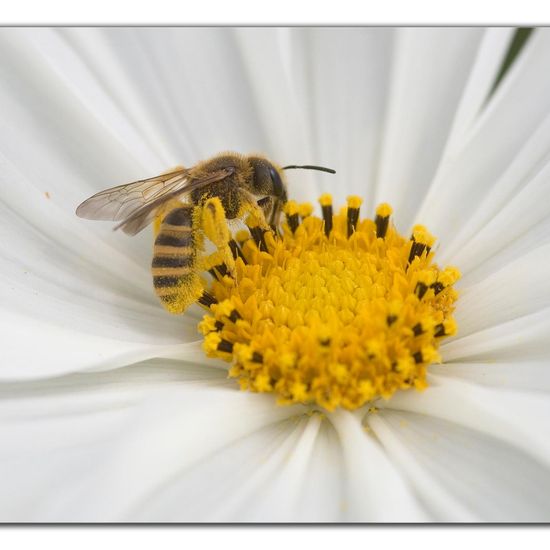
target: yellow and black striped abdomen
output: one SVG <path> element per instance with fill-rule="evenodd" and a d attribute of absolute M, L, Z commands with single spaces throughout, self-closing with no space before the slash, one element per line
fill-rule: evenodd
<path fill-rule="evenodd" d="M 202 295 L 203 289 L 197 270 L 197 233 L 194 223 L 194 207 L 190 205 L 175 208 L 168 213 L 162 221 L 159 232 L 155 240 L 152 267 L 153 282 L 155 290 L 166 309 L 172 313 L 181 313 Z"/>

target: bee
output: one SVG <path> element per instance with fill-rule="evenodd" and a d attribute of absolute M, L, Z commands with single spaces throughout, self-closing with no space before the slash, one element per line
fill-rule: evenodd
<path fill-rule="evenodd" d="M 236 153 L 222 153 L 189 168 L 179 167 L 158 176 L 110 188 L 93 195 L 77 207 L 76 214 L 81 218 L 119 222 L 115 229 L 120 229 L 128 235 L 135 235 L 155 220 L 160 220 L 160 226 L 154 242 L 152 272 L 154 289 L 165 308 L 172 313 L 181 313 L 191 304 L 202 300 L 203 292 L 199 271 L 199 260 L 201 244 L 201 209 L 208 200 L 216 197 L 220 200 L 226 220 L 241 218 L 246 212 L 258 211 L 267 227 L 277 232 L 282 210 L 288 199 L 286 182 L 283 171 L 290 169 L 309 169 L 335 173 L 332 169 L 309 165 L 280 167 L 261 155 L 244 156 Z"/>

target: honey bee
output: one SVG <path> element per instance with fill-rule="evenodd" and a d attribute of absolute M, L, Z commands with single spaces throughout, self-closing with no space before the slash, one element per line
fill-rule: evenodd
<path fill-rule="evenodd" d="M 203 293 L 198 266 L 201 237 L 201 221 L 200 210 L 209 199 L 219 198 L 226 220 L 241 218 L 246 212 L 258 211 L 267 228 L 277 231 L 283 206 L 288 200 L 286 182 L 282 171 L 290 169 L 309 169 L 335 173 L 332 169 L 309 165 L 280 167 L 261 155 L 244 156 L 236 153 L 222 153 L 188 168 L 179 167 L 158 176 L 110 188 L 93 195 L 78 206 L 76 213 L 79 217 L 96 220 L 106 220 L 119 222 L 115 229 L 122 229 L 127 235 L 135 235 L 156 219 L 160 219 L 160 227 L 155 239 L 152 266 L 153 283 L 155 291 L 165 308 L 172 313 L 182 313 L 189 305 L 201 300 Z"/>

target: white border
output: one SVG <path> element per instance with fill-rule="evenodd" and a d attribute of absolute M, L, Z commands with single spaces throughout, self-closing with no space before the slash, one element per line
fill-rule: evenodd
<path fill-rule="evenodd" d="M 191 0 L 187 1 L 165 0 L 144 1 L 98 0 L 91 2 L 77 2 L 73 0 L 18 0 L 14 2 L 4 2 L 0 16 L 0 24 L 163 24 L 247 24 L 412 24 L 416 25 L 433 24 L 532 25 L 550 23 L 550 5 L 542 0 L 498 0 L 462 0 L 458 2 L 447 2 L 439 0 L 386 0 L 382 2 L 353 0 L 274 0 L 270 1 L 234 0 Z"/>
<path fill-rule="evenodd" d="M 549 528 L 533 527 L 502 527 L 408 526 L 400 527 L 348 525 L 339 527 L 305 527 L 301 526 L 267 527 L 258 526 L 240 527 L 163 526 L 153 527 L 70 527 L 5 527 L 0 534 L 3 548 L 54 548 L 58 550 L 90 550 L 118 548 L 130 548 L 134 550 L 157 548 L 164 550 L 187 548 L 208 548 L 250 550 L 264 550 L 288 548 L 323 550 L 362 548 L 404 549 L 421 548 L 425 550 L 463 550 L 468 547 L 481 548 L 539 548 L 543 539 L 548 542 Z"/>

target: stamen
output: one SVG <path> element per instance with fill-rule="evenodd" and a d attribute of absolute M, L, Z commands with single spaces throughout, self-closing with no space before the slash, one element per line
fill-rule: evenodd
<path fill-rule="evenodd" d="M 231 274 L 230 273 L 226 264 L 222 263 L 217 265 L 214 268 L 219 274 L 223 279 L 224 276 L 228 276 Z"/>
<path fill-rule="evenodd" d="M 430 287 L 434 290 L 434 294 L 436 295 L 440 293 L 445 287 L 444 286 L 441 282 L 435 282 L 430 285 Z"/>
<path fill-rule="evenodd" d="M 267 245 L 264 236 L 264 230 L 263 230 L 259 227 L 251 227 L 250 230 L 252 236 L 255 242 L 259 249 L 263 251 L 267 251 Z"/>
<path fill-rule="evenodd" d="M 435 239 L 429 233 L 424 226 L 417 225 L 413 228 L 413 232 L 411 236 L 411 247 L 408 262 L 410 265 L 416 257 L 421 257 L 424 251 L 426 250 L 426 255 L 428 255 L 431 249 L 431 247 Z"/>
<path fill-rule="evenodd" d="M 284 210 L 289 228 L 294 233 L 300 224 L 299 215 L 299 208 L 298 204 L 294 201 L 288 201 L 285 206 Z"/>
<path fill-rule="evenodd" d="M 428 289 L 427 285 L 421 282 L 418 282 L 415 288 L 415 293 L 418 297 L 421 301 Z"/>
<path fill-rule="evenodd" d="M 208 292 L 204 291 L 200 298 L 198 300 L 199 303 L 204 306 L 208 308 L 213 305 L 217 303 L 217 299 Z"/>
<path fill-rule="evenodd" d="M 322 194 L 319 200 L 322 208 L 322 214 L 324 222 L 324 232 L 327 237 L 329 236 L 332 230 L 333 226 L 333 216 L 332 199 L 331 195 L 327 194 Z"/>
<path fill-rule="evenodd" d="M 233 343 L 226 340 L 222 340 L 218 343 L 217 347 L 218 351 L 224 352 L 227 353 L 231 353 L 233 350 L 234 345 Z"/>
<path fill-rule="evenodd" d="M 380 205 L 373 220 L 359 220 L 360 198 L 351 196 L 346 207 L 334 216 L 330 194 L 321 196 L 322 219 L 313 215 L 311 205 L 285 204 L 286 221 L 281 236 L 265 229 L 260 220 L 250 216 L 247 221 L 249 231 L 240 231 L 233 237 L 226 235 L 222 228 L 211 228 L 219 249 L 203 261 L 217 276 L 198 302 L 210 310 L 199 326 L 207 355 L 230 362 L 229 376 L 237 379 L 244 390 L 276 393 L 280 404 L 313 403 L 328 410 L 337 408 L 356 409 L 378 398 L 390 398 L 397 390 L 425 389 L 427 366 L 439 360 L 437 348 L 442 338 L 456 333 L 456 325 L 452 317 L 457 294 L 453 287 L 460 274 L 454 267 L 440 269 L 433 261 L 432 247 L 435 240 L 423 226 L 414 226 L 411 241 L 399 235 L 390 222 L 391 208 L 385 204 Z M 219 210 L 211 209 L 212 220 L 219 218 Z M 227 257 L 235 264 L 227 266 Z"/>
<path fill-rule="evenodd" d="M 390 216 L 392 212 L 392 207 L 385 202 L 377 207 L 376 212 L 375 224 L 376 226 L 376 234 L 377 238 L 385 238 L 388 229 L 389 221 Z"/>
<path fill-rule="evenodd" d="M 241 249 L 235 239 L 231 239 L 228 244 L 231 251 L 234 259 L 240 258 L 242 261 L 246 263 L 246 259 Z"/>
<path fill-rule="evenodd" d="M 313 205 L 310 203 L 304 203 L 299 205 L 299 215 L 303 222 L 306 218 L 312 215 L 313 211 Z"/>
<path fill-rule="evenodd" d="M 265 238 L 265 234 L 268 230 L 262 227 L 262 220 L 259 219 L 255 213 L 249 215 L 245 223 L 249 229 L 251 235 L 258 248 L 262 251 L 267 251 L 268 249 Z"/>
<path fill-rule="evenodd" d="M 347 217 L 347 233 L 348 239 L 356 231 L 358 219 L 359 219 L 360 206 L 362 202 L 361 198 L 357 196 L 351 196 L 347 198 L 348 202 Z"/>

